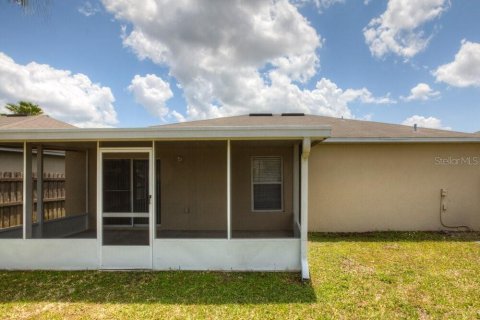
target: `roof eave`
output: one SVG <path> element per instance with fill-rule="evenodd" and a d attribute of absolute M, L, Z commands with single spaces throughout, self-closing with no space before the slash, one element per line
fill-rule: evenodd
<path fill-rule="evenodd" d="M 0 130 L 0 141 L 72 141 L 139 140 L 214 140 L 237 139 L 300 139 L 304 137 L 309 137 L 312 139 L 322 140 L 331 136 L 331 128 L 327 126 L 244 126 L 240 127 L 194 127 L 172 128 L 122 128 L 82 129 L 78 128 L 70 129 L 18 129 Z"/>
<path fill-rule="evenodd" d="M 357 137 L 330 137 L 323 141 L 323 143 L 480 143 L 480 137 Z"/>

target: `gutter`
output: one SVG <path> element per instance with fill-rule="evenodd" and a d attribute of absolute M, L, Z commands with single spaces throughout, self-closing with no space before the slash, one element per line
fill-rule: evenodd
<path fill-rule="evenodd" d="M 300 243 L 301 261 L 301 266 L 302 280 L 306 280 L 310 279 L 309 271 L 308 254 L 308 161 L 311 149 L 311 139 L 307 137 L 303 139 L 302 145 L 301 164 L 301 233 L 300 231 L 301 239 Z"/>

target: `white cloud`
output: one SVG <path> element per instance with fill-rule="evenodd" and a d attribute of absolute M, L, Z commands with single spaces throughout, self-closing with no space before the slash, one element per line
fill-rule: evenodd
<path fill-rule="evenodd" d="M 406 97 L 402 97 L 402 100 L 407 101 L 425 101 L 436 98 L 440 97 L 440 92 L 438 91 L 433 90 L 428 84 L 424 83 L 420 83 L 413 87 L 410 91 L 410 95 Z"/>
<path fill-rule="evenodd" d="M 153 74 L 148 74 L 145 76 L 135 75 L 127 89 L 134 94 L 136 102 L 142 105 L 152 114 L 162 119 L 169 115 L 170 111 L 168 107 L 165 105 L 166 101 L 173 97 L 173 92 L 171 91 L 169 83 L 165 81 Z"/>
<path fill-rule="evenodd" d="M 347 104 L 355 100 L 370 103 L 380 103 L 366 88 L 360 93 L 341 89 L 327 79 L 321 79 L 313 90 L 302 89 L 302 85 L 316 74 L 319 64 L 318 50 L 322 45 L 322 39 L 306 19 L 298 12 L 297 7 L 285 0 L 275 1 L 266 0 L 252 1 L 192 1 L 147 0 L 140 3 L 133 0 L 104 0 L 105 8 L 114 14 L 117 19 L 127 22 L 129 26 L 122 27 L 123 45 L 131 49 L 140 59 L 147 59 L 169 68 L 169 74 L 175 77 L 188 103 L 186 119 L 197 119 L 264 111 L 274 112 L 295 111 L 329 115 L 352 117 Z"/>
<path fill-rule="evenodd" d="M 100 6 L 97 4 L 93 4 L 89 1 L 85 1 L 85 2 L 77 8 L 78 12 L 88 17 L 92 16 L 100 12 L 101 10 Z"/>
<path fill-rule="evenodd" d="M 448 0 L 389 0 L 386 11 L 381 15 L 371 20 L 367 26 L 363 29 L 365 40 L 372 54 L 377 57 L 382 57 L 389 53 L 395 54 L 407 59 L 411 58 L 426 48 L 430 40 L 431 36 L 427 36 L 422 28 L 424 24 L 437 18 L 448 9 L 450 4 Z"/>
<path fill-rule="evenodd" d="M 363 103 L 374 104 L 393 104 L 397 103 L 397 101 L 393 99 L 390 98 L 390 94 L 385 95 L 387 96 L 379 97 L 375 97 L 367 88 L 364 88 L 360 89 L 347 89 L 345 92 L 345 96 L 347 96 L 351 97 L 351 101 L 358 99 L 359 101 Z"/>
<path fill-rule="evenodd" d="M 310 3 L 314 4 L 320 13 L 327 9 L 333 5 L 337 4 L 341 4 L 345 3 L 345 0 L 293 0 L 292 3 L 298 6 L 302 6 L 308 3 Z"/>
<path fill-rule="evenodd" d="M 446 83 L 456 87 L 480 86 L 480 43 L 476 43 L 462 40 L 460 49 L 455 56 L 454 61 L 439 67 L 434 71 L 434 75 L 437 81 Z"/>
<path fill-rule="evenodd" d="M 415 115 L 409 118 L 408 118 L 401 123 L 404 125 L 413 126 L 416 124 L 420 127 L 437 129 L 450 130 L 452 129 L 449 127 L 444 127 L 441 120 L 437 118 L 433 117 L 425 117 L 423 116 Z"/>
<path fill-rule="evenodd" d="M 20 100 L 27 100 L 38 104 L 44 109 L 45 113 L 55 118 L 83 127 L 99 127 L 112 126 L 117 123 L 117 116 L 113 104 L 115 100 L 109 87 L 103 87 L 98 84 L 92 83 L 88 76 L 79 73 L 73 74 L 67 70 L 56 69 L 48 65 L 32 62 L 25 65 L 18 64 L 8 56 L 0 52 L 0 101 L 16 102 Z"/>

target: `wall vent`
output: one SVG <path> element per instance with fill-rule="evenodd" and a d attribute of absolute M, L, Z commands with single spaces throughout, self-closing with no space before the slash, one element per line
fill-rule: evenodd
<path fill-rule="evenodd" d="M 249 116 L 273 116 L 273 114 L 271 113 L 250 113 Z"/>
<path fill-rule="evenodd" d="M 303 113 L 282 113 L 281 116 L 305 116 L 305 114 Z"/>

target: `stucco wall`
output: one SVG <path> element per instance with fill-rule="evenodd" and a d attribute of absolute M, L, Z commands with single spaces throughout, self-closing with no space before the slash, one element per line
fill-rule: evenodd
<path fill-rule="evenodd" d="M 379 230 L 443 230 L 439 220 L 440 204 L 440 189 L 445 188 L 448 192 L 446 200 L 447 210 L 444 214 L 444 222 L 450 225 L 466 225 L 479 230 L 480 223 L 480 144 L 319 144 L 312 149 L 309 164 L 309 230 L 328 232 L 359 232 Z M 470 159 L 471 164 L 455 164 L 455 159 L 461 158 Z M 439 165 L 439 159 L 445 160 L 447 164 Z"/>
<path fill-rule="evenodd" d="M 88 178 L 89 176 L 88 182 L 89 186 L 88 191 L 88 221 L 89 229 L 96 229 L 97 215 L 96 217 L 97 209 L 97 152 L 97 148 L 90 148 L 88 152 Z"/>
<path fill-rule="evenodd" d="M 232 230 L 249 230 L 254 231 L 261 230 L 276 231 L 280 230 L 285 231 L 293 230 L 293 146 L 258 146 L 239 143 L 232 143 Z M 281 156 L 283 161 L 283 212 L 252 212 L 251 175 L 251 156 Z"/>
<path fill-rule="evenodd" d="M 160 159 L 161 199 L 161 223 L 160 230 L 227 230 L 226 199 L 226 141 L 216 142 L 160 142 L 156 144 L 156 159 Z"/>
<path fill-rule="evenodd" d="M 66 216 L 72 216 L 87 213 L 86 204 L 86 164 L 86 152 L 67 151 L 65 158 L 65 208 Z"/>

